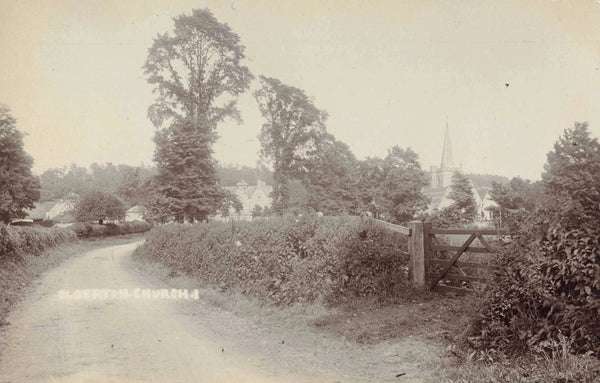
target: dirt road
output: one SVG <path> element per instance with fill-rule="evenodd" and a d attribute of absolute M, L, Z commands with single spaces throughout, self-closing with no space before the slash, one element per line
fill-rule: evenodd
<path fill-rule="evenodd" d="M 388 371 L 382 373 L 393 381 L 422 381 L 418 379 L 397 380 L 392 374 L 399 369 L 410 372 L 405 378 L 415 377 L 421 359 L 427 351 L 410 344 L 381 344 L 377 350 L 363 350 L 340 341 L 322 340 L 319 334 L 288 334 L 285 344 L 277 329 L 262 328 L 230 313 L 185 297 L 179 292 L 169 299 L 160 296 L 140 298 L 137 288 L 158 289 L 169 287 L 140 275 L 131 265 L 130 254 L 139 243 L 95 250 L 74 258 L 43 276 L 7 320 L 11 323 L 1 331 L 0 382 L 50 381 L 55 382 L 122 382 L 326 382 L 370 381 L 368 367 L 377 364 L 364 359 L 377 355 L 387 358 Z M 125 290 L 130 296 L 112 296 L 114 290 Z M 189 298 L 193 295 L 194 286 L 189 286 Z"/>

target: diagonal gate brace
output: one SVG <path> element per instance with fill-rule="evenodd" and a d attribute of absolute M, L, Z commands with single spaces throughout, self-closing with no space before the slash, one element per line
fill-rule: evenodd
<path fill-rule="evenodd" d="M 447 273 L 454 264 L 470 245 L 477 236 L 480 233 L 476 232 L 471 234 L 467 240 L 455 254 L 451 261 L 435 279 L 432 283 L 430 287 L 431 290 L 436 287 L 439 282 Z"/>

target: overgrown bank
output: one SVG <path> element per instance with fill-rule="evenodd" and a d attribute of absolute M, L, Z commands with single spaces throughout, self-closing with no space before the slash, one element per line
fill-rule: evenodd
<path fill-rule="evenodd" d="M 201 281 L 224 290 L 237 289 L 248 295 L 260 298 L 274 304 L 289 304 L 320 301 L 339 302 L 353 296 L 370 296 L 384 299 L 395 295 L 408 288 L 406 269 L 408 261 L 406 238 L 399 234 L 390 232 L 377 224 L 355 217 L 320 217 L 313 214 L 300 217 L 277 217 L 249 222 L 219 223 L 188 225 L 164 225 L 153 228 L 149 233 L 145 244 L 136 250 L 136 256 L 149 258 L 162 263 L 176 272 L 197 277 Z"/>

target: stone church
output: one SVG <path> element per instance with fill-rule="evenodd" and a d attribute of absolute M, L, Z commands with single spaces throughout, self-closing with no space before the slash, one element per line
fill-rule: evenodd
<path fill-rule="evenodd" d="M 430 204 L 427 212 L 432 213 L 437 210 L 441 210 L 451 205 L 454 201 L 449 198 L 451 189 L 452 177 L 455 172 L 462 172 L 462 166 L 456 164 L 453 154 L 448 125 L 446 124 L 443 143 L 441 162 L 439 167 L 433 166 L 430 169 L 430 186 L 423 189 L 423 193 L 430 199 Z M 483 212 L 483 200 L 487 192 L 487 188 L 482 188 L 476 189 L 472 181 L 470 181 L 472 190 L 477 208 L 478 215 L 485 219 L 485 212 Z"/>

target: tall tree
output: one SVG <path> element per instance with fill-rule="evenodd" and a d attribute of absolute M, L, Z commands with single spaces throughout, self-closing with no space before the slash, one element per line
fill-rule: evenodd
<path fill-rule="evenodd" d="M 317 147 L 317 142 L 326 131 L 325 124 L 327 113 L 317 108 L 303 90 L 287 85 L 276 79 L 260 76 L 261 88 L 254 93 L 261 112 L 267 122 L 263 126 L 259 137 L 261 144 L 261 155 L 272 160 L 274 169 L 274 176 L 275 186 L 273 192 L 273 207 L 280 213 L 288 207 L 289 191 L 289 182 L 294 179 L 301 179 L 306 172 L 307 160 L 314 155 Z"/>
<path fill-rule="evenodd" d="M 515 219 L 519 219 L 520 213 L 534 210 L 536 206 L 539 206 L 543 200 L 541 183 L 538 181 L 533 183 L 529 180 L 525 180 L 519 177 L 515 177 L 505 184 L 492 181 L 490 191 L 491 199 L 499 206 L 494 209 L 499 209 L 503 221 Z"/>
<path fill-rule="evenodd" d="M 554 150 L 549 152 L 542 176 L 542 181 L 545 193 L 557 215 L 564 226 L 579 226 L 587 222 L 599 221 L 600 217 L 600 160 L 600 144 L 596 138 L 591 138 L 588 129 L 588 124 L 576 122 L 572 129 L 567 129 L 554 145 Z"/>
<path fill-rule="evenodd" d="M 461 215 L 463 222 L 470 222 L 474 220 L 476 216 L 477 207 L 475 201 L 473 190 L 470 180 L 463 174 L 457 171 L 453 175 L 451 183 L 451 190 L 448 197 L 453 200 L 453 206 Z"/>
<path fill-rule="evenodd" d="M 426 208 L 428 202 L 422 191 L 423 187 L 427 185 L 428 179 L 425 172 L 421 169 L 417 154 L 409 148 L 405 149 L 395 146 L 387 150 L 388 154 L 385 159 L 371 158 L 361 162 L 359 170 L 360 174 L 360 183 L 361 197 L 363 208 L 384 219 L 398 223 L 402 223 L 411 219 L 417 212 Z"/>
<path fill-rule="evenodd" d="M 155 137 L 156 147 L 154 159 L 157 164 L 159 171 L 155 178 L 156 191 L 164 198 L 160 200 L 164 208 L 165 201 L 170 212 L 179 223 L 185 220 L 206 220 L 208 216 L 216 212 L 225 196 L 222 189 L 217 185 L 214 162 L 211 158 L 212 151 L 209 140 L 205 138 L 205 130 L 197 129 L 192 122 L 185 120 L 177 120 L 169 128 L 158 131 Z"/>
<path fill-rule="evenodd" d="M 105 219 L 116 220 L 124 218 L 126 213 L 123 203 L 116 197 L 112 195 L 97 191 L 94 191 L 89 193 L 81 199 L 75 207 L 73 213 L 75 219 L 80 222 L 93 221 L 98 221 L 101 225 Z"/>
<path fill-rule="evenodd" d="M 417 211 L 425 209 L 428 202 L 422 191 L 423 187 L 428 184 L 428 178 L 422 169 L 418 160 L 418 155 L 410 148 L 405 149 L 395 146 L 388 150 L 388 154 L 384 161 L 384 179 L 382 185 L 383 193 L 386 209 L 392 220 L 398 223 L 403 223 L 411 219 Z"/>
<path fill-rule="evenodd" d="M 358 174 L 357 170 L 358 162 L 347 145 L 335 139 L 332 135 L 326 134 L 317 144 L 317 151 L 314 157 L 307 162 L 307 172 L 303 180 L 308 193 L 308 206 L 315 210 L 329 215 L 342 214 L 360 214 L 358 190 L 357 191 Z"/>
<path fill-rule="evenodd" d="M 16 129 L 16 121 L 10 112 L 9 108 L 0 104 L 0 220 L 5 223 L 9 223 L 12 219 L 25 217 L 26 214 L 23 209 L 28 208 L 33 208 L 35 202 L 39 200 L 40 196 L 40 182 L 38 178 L 32 175 L 31 170 L 33 159 L 24 151 L 22 139 L 24 134 Z"/>
<path fill-rule="evenodd" d="M 216 175 L 212 158 L 212 144 L 217 140 L 216 125 L 228 116 L 241 121 L 235 98 L 248 89 L 252 76 L 247 67 L 242 64 L 245 49 L 238 36 L 225 24 L 219 23 L 208 9 L 194 10 L 191 15 L 182 15 L 176 18 L 173 34 L 160 34 L 155 38 L 144 67 L 149 83 L 155 85 L 156 102 L 148 108 L 148 116 L 157 129 L 168 121 L 170 125 L 157 133 L 155 140 L 157 146 L 155 156 L 159 171 L 157 184 L 164 197 L 168 199 L 173 214 L 180 219 L 202 219 L 217 209 L 223 197 L 216 189 Z M 196 154 L 190 169 L 185 167 L 191 164 L 189 158 L 175 156 Z M 185 143 L 186 150 L 177 150 L 175 142 Z"/>

